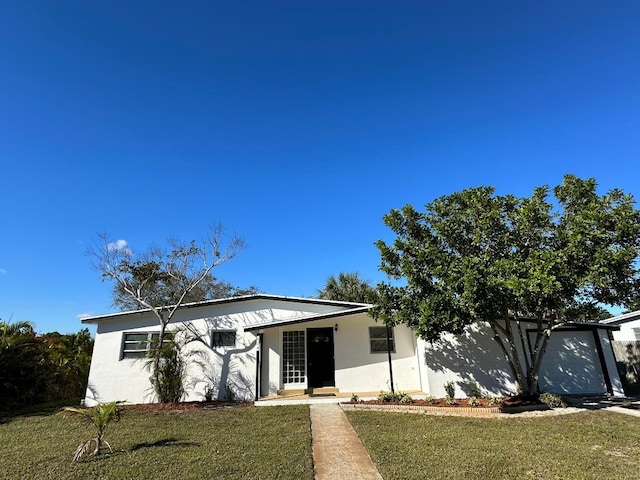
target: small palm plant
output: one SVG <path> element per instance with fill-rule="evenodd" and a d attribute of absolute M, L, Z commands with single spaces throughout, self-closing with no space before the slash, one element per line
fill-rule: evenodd
<path fill-rule="evenodd" d="M 73 457 L 73 461 L 79 461 L 84 455 L 93 456 L 99 455 L 104 443 L 108 448 L 110 453 L 114 453 L 111 447 L 104 437 L 106 428 L 112 421 L 118 421 L 120 418 L 119 402 L 110 402 L 97 405 L 88 409 L 82 409 L 66 407 L 65 410 L 82 415 L 92 424 L 97 428 L 97 435 L 80 444 L 76 450 Z M 90 451 L 92 444 L 96 444 L 94 450 Z"/>

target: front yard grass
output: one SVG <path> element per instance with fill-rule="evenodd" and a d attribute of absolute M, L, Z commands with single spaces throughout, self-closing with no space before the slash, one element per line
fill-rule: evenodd
<path fill-rule="evenodd" d="M 125 409 L 120 422 L 109 424 L 105 437 L 113 448 L 114 454 L 106 454 L 78 462 L 70 461 L 79 443 L 94 435 L 94 430 L 79 416 L 64 412 L 33 414 L 5 418 L 0 425 L 0 477 L 8 479 L 139 479 L 144 478 L 177 480 L 210 478 L 225 479 L 283 479 L 300 480 L 313 478 L 309 410 L 305 405 L 297 406 L 259 408 L 244 406 L 214 410 L 200 409 L 172 411 L 142 411 Z"/>
<path fill-rule="evenodd" d="M 462 479 L 469 478 L 492 479 L 595 479 L 599 480 L 640 478 L 640 418 L 602 411 L 594 411 L 546 417 L 487 419 L 364 411 L 347 411 L 347 415 L 385 480 L 404 479 Z"/>

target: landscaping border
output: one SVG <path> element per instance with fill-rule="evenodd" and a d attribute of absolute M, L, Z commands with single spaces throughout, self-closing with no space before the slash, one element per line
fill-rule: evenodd
<path fill-rule="evenodd" d="M 543 411 L 551 409 L 546 405 L 508 406 L 482 407 L 448 407 L 402 404 L 394 404 L 346 403 L 340 403 L 342 410 L 365 410 L 418 413 L 452 415 L 479 416 L 488 416 L 500 414 L 511 414 L 535 411 Z"/>

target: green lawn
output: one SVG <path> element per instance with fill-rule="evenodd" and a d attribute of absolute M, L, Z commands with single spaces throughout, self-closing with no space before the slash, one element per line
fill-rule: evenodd
<path fill-rule="evenodd" d="M 95 434 L 80 416 L 68 413 L 45 413 L 5 418 L 0 425 L 0 477 L 10 479 L 172 479 L 283 479 L 300 480 L 313 478 L 309 413 L 308 406 L 267 407 L 238 407 L 215 410 L 199 410 L 157 412 L 125 411 L 120 422 L 110 425 L 106 437 L 116 453 L 75 463 L 70 461 L 78 444 Z"/>
<path fill-rule="evenodd" d="M 486 419 L 361 411 L 349 411 L 348 416 L 385 480 L 404 479 L 581 479 L 614 480 L 640 478 L 640 418 L 608 412 L 586 412 L 558 416 L 529 418 Z"/>
<path fill-rule="evenodd" d="M 58 412 L 33 413 L 4 419 L 0 425 L 0 477 L 10 479 L 172 479 L 274 479 L 311 480 L 313 476 L 308 406 L 288 406 L 284 407 L 238 407 L 215 410 L 192 410 L 157 412 L 126 410 L 120 422 L 111 425 L 106 437 L 116 452 L 73 464 L 71 458 L 78 444 L 94 434 L 80 416 Z M 612 480 L 640 478 L 640 418 L 605 412 L 589 412 L 551 417 L 487 419 L 362 411 L 346 412 L 385 480 L 404 479 L 585 479 Z"/>

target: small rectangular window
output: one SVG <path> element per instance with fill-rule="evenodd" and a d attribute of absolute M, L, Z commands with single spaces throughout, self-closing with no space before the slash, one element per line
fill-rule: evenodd
<path fill-rule="evenodd" d="M 640 328 L 632 328 L 634 335 L 636 341 L 640 341 Z"/>
<path fill-rule="evenodd" d="M 387 326 L 376 326 L 374 327 L 369 327 L 370 351 L 372 353 L 386 353 L 388 349 L 387 346 Z M 395 353 L 395 342 L 393 329 L 389 327 L 389 344 L 391 353 Z"/>
<path fill-rule="evenodd" d="M 145 357 L 150 349 L 157 344 L 159 337 L 159 333 L 146 332 L 144 333 L 124 333 L 123 346 L 121 358 L 124 359 L 133 359 Z M 168 344 L 173 339 L 172 334 L 167 332 L 163 339 L 163 344 Z"/>
<path fill-rule="evenodd" d="M 212 348 L 225 347 L 235 347 L 236 343 L 236 331 L 212 331 Z"/>

